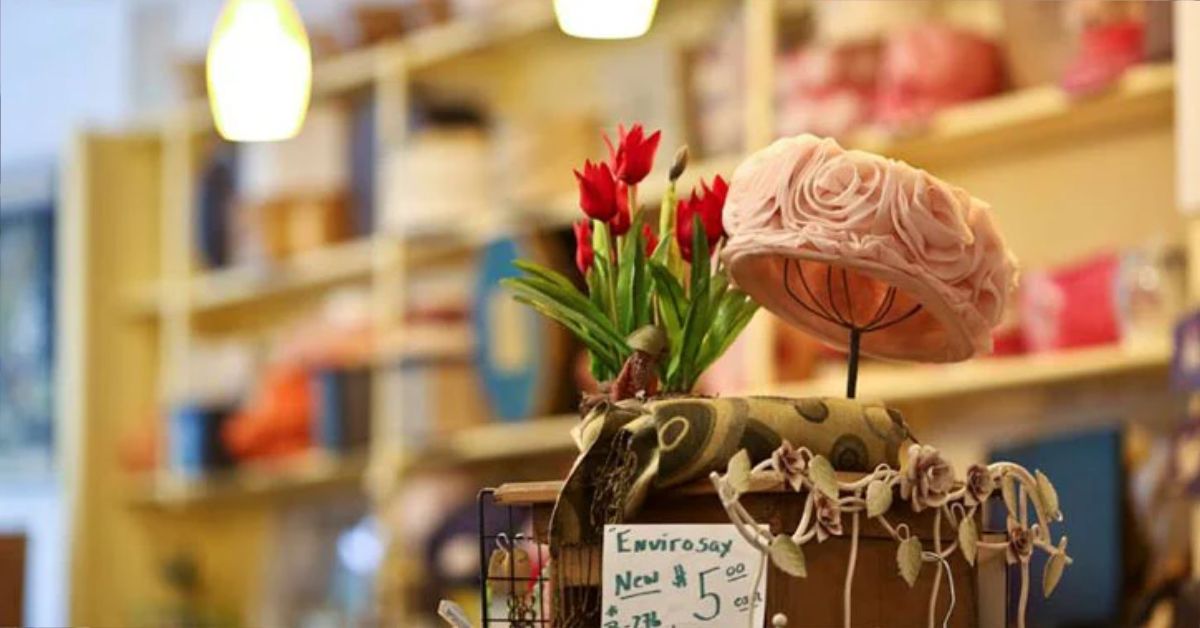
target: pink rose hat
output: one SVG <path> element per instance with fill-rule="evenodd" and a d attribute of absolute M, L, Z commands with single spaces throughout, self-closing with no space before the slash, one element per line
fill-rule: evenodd
<path fill-rule="evenodd" d="M 724 220 L 729 237 L 722 256 L 738 286 L 778 316 L 838 348 L 849 349 L 856 343 L 863 354 L 880 358 L 929 362 L 955 362 L 992 349 L 991 330 L 1000 320 L 1005 305 L 1016 284 L 1016 261 L 993 224 L 988 204 L 908 164 L 857 150 L 846 150 L 833 140 L 804 135 L 780 140 L 749 157 L 734 173 L 727 199 Z"/>

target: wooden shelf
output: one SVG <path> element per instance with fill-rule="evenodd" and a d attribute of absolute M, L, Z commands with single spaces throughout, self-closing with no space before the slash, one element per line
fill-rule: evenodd
<path fill-rule="evenodd" d="M 193 311 L 211 310 L 245 304 L 280 295 L 366 278 L 373 270 L 375 247 L 379 245 L 378 238 L 367 238 L 342 243 L 302 253 L 280 262 L 237 266 L 199 274 L 182 286 L 158 282 L 134 286 L 126 295 L 127 308 L 135 314 L 155 315 L 170 302 L 181 297 L 186 300 L 186 306 Z"/>
<path fill-rule="evenodd" d="M 1172 64 L 1151 64 L 1130 69 L 1111 89 L 1092 96 L 1073 97 L 1054 84 L 1011 91 L 997 96 L 950 107 L 933 116 L 922 128 L 905 135 L 875 130 L 863 130 L 841 139 L 845 146 L 912 162 L 917 166 L 955 161 L 1055 140 L 1082 139 L 1098 131 L 1170 121 L 1173 115 L 1175 71 Z M 678 185 L 681 193 L 685 193 L 702 178 L 709 181 L 717 173 L 729 179 L 745 156 L 732 153 L 693 162 Z M 644 181 L 639 192 L 644 203 L 660 199 L 665 189 L 665 174 L 671 156 L 664 150 L 657 163 L 658 168 Z M 573 196 L 556 203 L 555 214 L 578 217 Z"/>
<path fill-rule="evenodd" d="M 275 265 L 251 266 L 234 268 L 207 273 L 192 280 L 189 287 L 189 301 L 194 309 L 205 310 L 239 304 L 282 293 L 292 292 L 366 277 L 372 272 L 375 246 L 379 243 L 374 239 L 362 239 L 305 252 Z"/>
<path fill-rule="evenodd" d="M 1174 106 L 1175 71 L 1173 64 L 1150 64 L 1130 69 L 1115 85 L 1100 93 L 1089 96 L 1071 96 L 1056 85 L 1047 85 L 1011 91 L 997 96 L 948 108 L 935 115 L 920 132 L 906 137 L 873 131 L 858 132 L 847 139 L 846 145 L 923 165 L 934 162 L 945 162 L 1017 148 L 1029 148 L 1043 142 L 1066 139 L 1082 139 L 1100 131 L 1172 120 Z"/>
<path fill-rule="evenodd" d="M 369 86 L 388 68 L 413 70 L 431 66 L 550 27 L 555 23 L 552 8 L 549 3 L 538 0 L 498 2 L 492 11 L 477 18 L 454 20 L 417 30 L 400 38 L 318 60 L 314 68 L 314 91 L 319 94 L 337 93 Z"/>
<path fill-rule="evenodd" d="M 540 0 L 507 0 L 502 3 L 495 3 L 493 10 L 479 19 L 459 19 L 440 25 L 419 30 L 400 40 L 405 64 L 412 70 L 434 65 L 552 27 L 556 24 L 551 3 Z"/>
<path fill-rule="evenodd" d="M 893 365 L 875 364 L 865 365 L 860 371 L 858 387 L 860 397 L 881 400 L 894 403 L 955 397 L 1018 388 L 1043 387 L 1106 377 L 1116 377 L 1148 372 L 1165 372 L 1169 366 L 1171 353 L 1165 343 L 1161 346 L 1130 350 L 1119 346 L 1082 349 L 1047 354 L 980 359 L 952 365 Z M 771 394 L 798 397 L 845 396 L 845 370 L 840 367 L 826 374 L 803 382 L 779 385 L 767 391 Z"/>
<path fill-rule="evenodd" d="M 251 500 L 256 506 L 290 498 L 299 499 L 342 491 L 357 491 L 364 480 L 367 462 L 365 453 L 342 457 L 316 451 L 272 464 L 255 464 L 198 478 L 189 478 L 163 473 L 147 479 L 135 486 L 130 502 L 135 507 L 174 509 Z M 412 468 L 431 466 L 467 466 L 575 452 L 571 429 L 580 422 L 577 415 L 560 415 L 509 423 L 495 423 L 456 432 L 410 457 Z"/>
<path fill-rule="evenodd" d="M 579 415 L 571 414 L 528 419 L 520 422 L 506 423 L 498 422 L 457 432 L 432 445 L 413 460 L 415 464 L 430 463 L 440 465 L 467 465 L 576 452 L 576 446 L 570 431 L 580 422 Z"/>
<path fill-rule="evenodd" d="M 188 281 L 182 292 L 186 295 L 188 309 L 195 311 L 213 310 L 256 303 L 298 292 L 317 289 L 367 279 L 376 270 L 375 266 L 402 243 L 406 265 L 410 268 L 423 268 L 460 261 L 490 242 L 497 234 L 478 230 L 456 229 L 447 226 L 434 229 L 425 229 L 404 235 L 378 235 L 347 241 L 301 253 L 282 261 L 239 265 L 198 274 Z M 179 297 L 178 287 L 160 281 L 136 283 L 124 292 L 123 301 L 126 311 L 133 317 L 156 317 L 170 301 Z M 541 222 L 534 222 L 540 226 L 548 226 Z"/>
<path fill-rule="evenodd" d="M 306 497 L 333 492 L 356 490 L 363 481 L 367 461 L 365 454 L 340 456 L 318 451 L 269 464 L 255 464 L 198 478 L 190 478 L 161 473 L 147 480 L 135 489 L 131 502 L 134 506 L 170 509 L 179 509 L 201 505 L 208 505 L 252 498 L 254 504 L 270 503 L 278 499 Z"/>
<path fill-rule="evenodd" d="M 380 365 L 388 365 L 406 362 L 466 362 L 472 359 L 475 346 L 474 330 L 468 323 L 449 321 L 432 321 L 426 322 L 405 323 L 403 330 L 393 330 L 378 336 L 375 345 L 374 362 Z"/>

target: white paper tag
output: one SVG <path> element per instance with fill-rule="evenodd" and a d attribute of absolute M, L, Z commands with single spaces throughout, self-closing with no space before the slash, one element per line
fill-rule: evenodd
<path fill-rule="evenodd" d="M 744 539 L 732 525 L 672 525 L 606 525 L 604 539 L 602 628 L 679 628 L 700 626 L 726 628 L 750 625 L 750 612 L 754 614 L 752 626 L 763 626 L 765 614 L 766 573 L 759 577 L 757 591 L 753 590 L 757 570 L 766 570 L 766 558 Z"/>

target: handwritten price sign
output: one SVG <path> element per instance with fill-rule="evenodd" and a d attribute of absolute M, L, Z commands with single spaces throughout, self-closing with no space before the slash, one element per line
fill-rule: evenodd
<path fill-rule="evenodd" d="M 752 612 L 754 626 L 764 625 L 766 574 L 758 579 L 758 588 L 754 588 L 756 571 L 766 567 L 762 556 L 740 536 L 732 525 L 607 525 L 605 529 L 603 556 L 603 628 L 681 628 L 694 626 L 727 628 L 750 625 Z"/>

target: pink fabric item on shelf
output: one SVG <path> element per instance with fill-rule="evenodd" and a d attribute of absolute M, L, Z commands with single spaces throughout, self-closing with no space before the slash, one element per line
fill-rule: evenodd
<path fill-rule="evenodd" d="M 1115 253 L 1103 253 L 1070 265 L 1048 270 L 1040 270 L 1029 274 L 1023 283 L 1019 300 L 1025 339 L 1030 349 L 1035 352 L 1060 350 L 1118 343 L 1121 339 L 1121 324 L 1116 295 L 1121 268 L 1121 258 Z"/>
<path fill-rule="evenodd" d="M 1144 47 L 1145 25 L 1139 20 L 1124 20 L 1086 29 L 1081 36 L 1080 49 L 1076 57 L 1067 67 L 1061 81 L 1063 88 L 1072 94 L 1083 95 L 1101 91 L 1117 81 L 1129 67 L 1141 62 L 1144 58 Z"/>
<path fill-rule="evenodd" d="M 782 135 L 791 135 L 805 132 L 830 136 L 842 136 L 854 130 L 871 119 L 880 53 L 880 46 L 874 42 L 836 45 L 812 45 L 779 55 L 777 59 L 778 71 L 776 84 L 777 96 L 777 131 Z"/>
<path fill-rule="evenodd" d="M 992 41 L 970 31 L 941 23 L 926 23 L 896 33 L 888 37 L 882 56 L 876 107 L 876 122 L 888 128 L 902 128 L 920 125 L 939 110 L 948 106 L 993 95 L 1003 87 L 1003 67 L 999 49 Z"/>
<path fill-rule="evenodd" d="M 991 350 L 991 330 L 999 321 L 1016 284 L 1016 262 L 996 229 L 987 204 L 915 167 L 861 151 L 844 149 L 834 140 L 805 135 L 780 140 L 751 156 L 735 171 L 727 199 L 725 221 L 729 239 L 722 253 L 735 282 L 767 309 L 838 348 L 848 347 L 849 330 L 816 313 L 822 304 L 862 326 L 886 305 L 891 312 L 908 312 L 895 325 L 862 335 L 861 353 L 879 358 L 936 362 L 960 361 Z"/>

